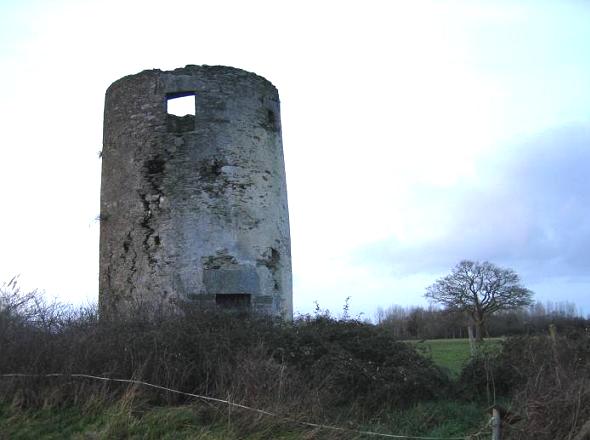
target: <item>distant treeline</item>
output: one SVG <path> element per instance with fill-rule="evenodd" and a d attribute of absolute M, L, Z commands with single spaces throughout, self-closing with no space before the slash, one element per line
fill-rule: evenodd
<path fill-rule="evenodd" d="M 377 324 L 391 329 L 398 338 L 405 339 L 430 339 L 453 338 L 467 338 L 467 316 L 463 313 L 434 306 L 425 307 L 415 306 L 406 307 L 394 305 L 386 309 L 378 308 L 376 315 Z M 527 308 L 499 312 L 489 317 L 486 324 L 486 337 L 515 336 L 547 332 L 549 325 L 554 324 L 559 332 L 572 329 L 586 330 L 590 328 L 590 319 L 582 317 L 575 304 L 567 302 L 551 302 L 545 303 L 537 302 Z"/>

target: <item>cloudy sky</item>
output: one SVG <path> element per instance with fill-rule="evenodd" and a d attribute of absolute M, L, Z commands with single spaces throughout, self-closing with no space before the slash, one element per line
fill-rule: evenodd
<path fill-rule="evenodd" d="M 424 289 L 463 259 L 487 260 L 516 270 L 541 301 L 570 301 L 590 313 L 590 124 L 590 3 L 583 1 L 444 1 L 270 1 L 0 0 L 0 81 L 3 87 L 0 103 L 0 185 L 3 202 L 0 218 L 0 281 L 19 273 L 24 288 L 38 288 L 66 302 L 96 301 L 98 284 L 98 227 L 102 117 L 105 89 L 117 78 L 151 68 L 171 69 L 189 64 L 230 65 L 258 73 L 277 85 L 280 93 L 291 220 L 295 310 L 312 311 L 316 299 L 322 307 L 338 313 L 349 295 L 353 312 L 371 315 L 378 306 L 424 304 Z"/>

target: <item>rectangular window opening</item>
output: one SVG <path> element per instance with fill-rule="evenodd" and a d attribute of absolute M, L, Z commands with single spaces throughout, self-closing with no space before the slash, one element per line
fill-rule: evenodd
<path fill-rule="evenodd" d="M 215 300 L 218 307 L 225 309 L 236 309 L 240 310 L 249 309 L 251 304 L 251 294 L 216 294 Z"/>
<path fill-rule="evenodd" d="M 167 113 L 174 116 L 183 117 L 189 115 L 195 116 L 196 110 L 196 96 L 195 92 L 181 92 L 177 93 L 169 94 L 166 96 L 167 102 Z"/>

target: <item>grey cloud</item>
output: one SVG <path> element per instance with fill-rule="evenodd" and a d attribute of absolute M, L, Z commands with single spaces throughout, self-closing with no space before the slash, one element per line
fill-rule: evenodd
<path fill-rule="evenodd" d="M 547 133 L 522 145 L 505 150 L 493 158 L 479 164 L 480 181 L 472 187 L 459 186 L 453 189 L 423 188 L 416 195 L 433 225 L 437 222 L 437 214 L 442 216 L 451 214 L 451 221 L 440 239 L 423 242 L 418 245 L 406 245 L 392 238 L 357 250 L 355 261 L 379 267 L 386 267 L 397 273 L 436 273 L 448 270 L 461 259 L 488 260 L 508 265 L 530 276 L 540 278 L 554 276 L 584 276 L 589 273 L 590 259 L 590 127 L 570 127 Z"/>

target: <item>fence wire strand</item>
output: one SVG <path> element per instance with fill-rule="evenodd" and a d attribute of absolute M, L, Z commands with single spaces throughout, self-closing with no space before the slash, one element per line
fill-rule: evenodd
<path fill-rule="evenodd" d="M 475 434 L 457 437 L 441 437 L 419 436 L 392 434 L 346 428 L 337 426 L 321 424 L 298 420 L 284 416 L 268 411 L 244 405 L 236 402 L 182 391 L 134 379 L 125 379 L 104 377 L 78 373 L 67 374 L 63 373 L 35 374 L 15 373 L 0 374 L 0 377 L 6 378 L 10 377 L 15 378 L 19 377 L 23 378 L 30 377 L 65 377 L 84 378 L 109 382 L 125 383 L 139 385 L 170 392 L 176 394 L 187 396 L 207 401 L 219 403 L 258 413 L 263 415 L 306 426 L 321 429 L 336 431 L 353 433 L 363 435 L 388 438 L 415 440 L 476 440 L 487 430 L 487 426 Z"/>

